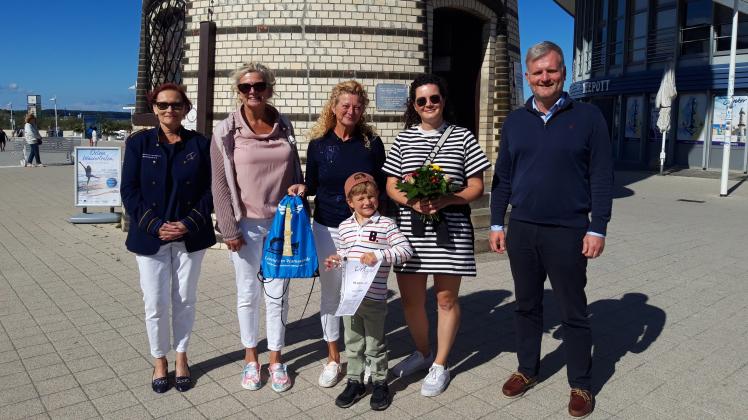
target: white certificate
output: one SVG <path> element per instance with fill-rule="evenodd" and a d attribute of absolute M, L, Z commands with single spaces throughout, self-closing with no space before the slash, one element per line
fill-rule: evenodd
<path fill-rule="evenodd" d="M 370 266 L 363 264 L 359 261 L 348 260 L 345 262 L 342 281 L 342 285 L 341 300 L 334 316 L 354 315 L 376 276 L 382 261 L 380 258 L 374 266 Z"/>

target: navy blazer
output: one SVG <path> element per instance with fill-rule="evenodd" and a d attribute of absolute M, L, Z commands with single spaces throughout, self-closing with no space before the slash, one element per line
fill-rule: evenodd
<path fill-rule="evenodd" d="M 171 221 L 182 221 L 189 231 L 183 238 L 188 253 L 212 246 L 216 241 L 211 216 L 213 209 L 211 188 L 210 141 L 199 133 L 182 128 L 181 135 L 183 146 L 176 148 L 169 166 L 166 152 L 158 140 L 159 127 L 136 133 L 127 139 L 122 174 L 121 195 L 124 206 L 130 218 L 130 227 L 125 244 L 129 251 L 143 255 L 154 255 L 165 242 L 159 239 L 158 231 L 164 222 L 165 214 L 169 205 L 168 188 L 174 188 L 173 216 Z M 166 184 L 170 174 L 173 181 L 170 186 Z"/>

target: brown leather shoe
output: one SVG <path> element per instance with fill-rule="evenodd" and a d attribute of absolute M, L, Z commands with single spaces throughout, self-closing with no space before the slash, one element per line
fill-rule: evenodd
<path fill-rule="evenodd" d="M 595 403 L 594 398 L 589 391 L 575 388 L 571 389 L 570 400 L 568 406 L 568 411 L 570 415 L 576 418 L 583 418 L 591 414 L 594 409 L 594 405 Z"/>
<path fill-rule="evenodd" d="M 529 378 L 518 372 L 512 374 L 508 380 L 504 384 L 502 388 L 502 393 L 509 398 L 516 398 L 522 396 L 529 389 L 538 383 L 535 378 Z"/>

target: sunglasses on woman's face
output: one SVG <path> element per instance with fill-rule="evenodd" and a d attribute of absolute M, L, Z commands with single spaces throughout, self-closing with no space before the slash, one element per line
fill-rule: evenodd
<path fill-rule="evenodd" d="M 432 95 L 428 97 L 422 97 L 416 98 L 415 102 L 417 106 L 422 107 L 426 105 L 428 101 L 433 104 L 439 104 L 441 101 L 441 96 L 439 95 Z"/>
<path fill-rule="evenodd" d="M 161 110 L 167 110 L 170 106 L 172 110 L 177 111 L 181 111 L 184 107 L 184 103 L 180 102 L 176 102 L 172 103 L 168 102 L 156 102 L 155 104 L 158 109 Z"/>
<path fill-rule="evenodd" d="M 253 88 L 255 93 L 260 93 L 264 92 L 267 88 L 267 82 L 259 82 L 254 84 L 246 83 L 242 83 L 237 86 L 239 91 L 244 94 L 248 94 Z"/>

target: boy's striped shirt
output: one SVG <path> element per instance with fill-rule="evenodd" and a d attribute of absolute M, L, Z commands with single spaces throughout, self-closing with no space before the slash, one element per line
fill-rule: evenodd
<path fill-rule="evenodd" d="M 400 232 L 394 220 L 381 215 L 377 212 L 371 218 L 366 220 L 363 225 L 359 224 L 354 214 L 339 225 L 339 232 L 340 247 L 337 254 L 350 260 L 358 261 L 363 253 L 373 252 L 382 263 L 375 278 L 366 295 L 367 300 L 385 301 L 387 297 L 387 279 L 390 267 L 393 263 L 401 264 L 412 256 L 412 248 L 406 237 Z"/>

